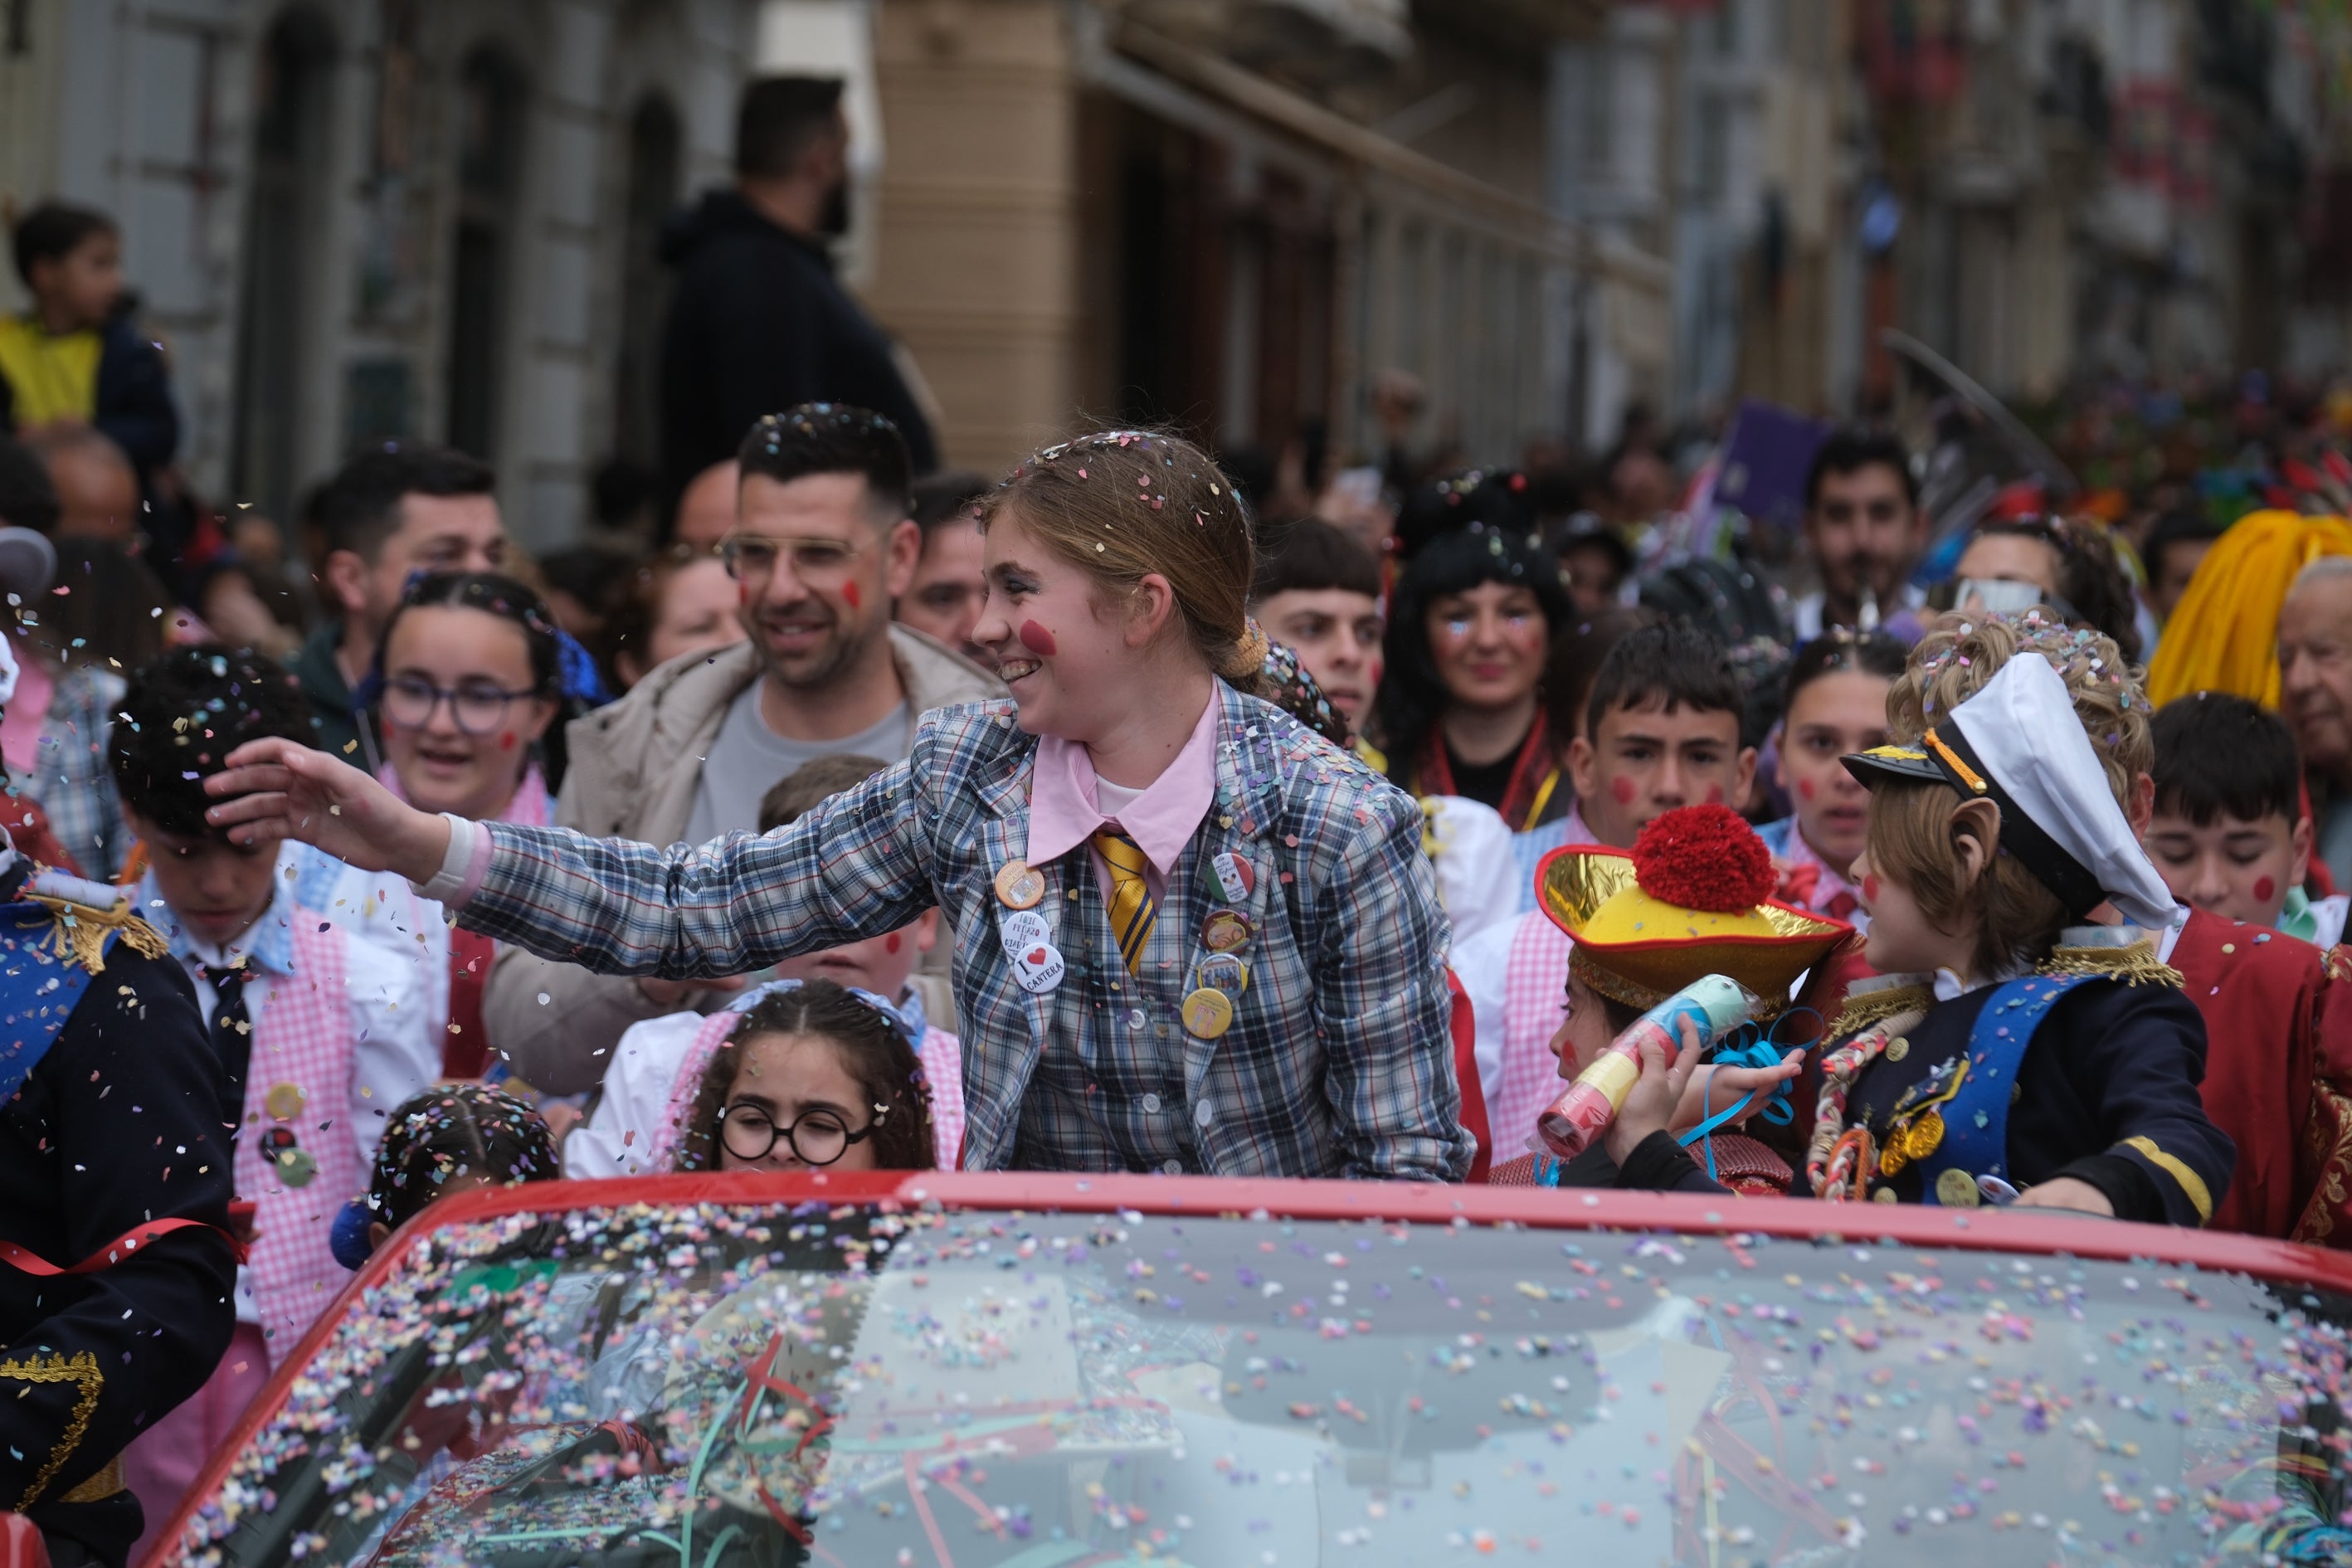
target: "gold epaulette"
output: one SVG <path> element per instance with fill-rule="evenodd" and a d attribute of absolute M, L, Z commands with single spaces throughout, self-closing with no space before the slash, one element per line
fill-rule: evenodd
<path fill-rule="evenodd" d="M 2154 940 L 2143 938 L 2120 947 L 2060 945 L 2034 971 L 2044 975 L 2084 976 L 2118 980 L 2134 987 L 2147 983 L 2183 989 L 2186 980 L 2180 972 L 2158 959 Z"/>
<path fill-rule="evenodd" d="M 169 951 L 164 937 L 135 911 L 127 896 L 118 898 L 110 906 L 101 907 L 79 899 L 43 890 L 37 879 L 24 889 L 23 897 L 50 910 L 53 920 L 51 937 L 58 959 L 80 966 L 96 975 L 105 970 L 104 948 L 110 935 L 118 932 L 135 952 L 151 959 L 161 958 Z"/>
<path fill-rule="evenodd" d="M 1924 984 L 1888 987 L 1850 996 L 1823 1038 L 1829 1041 L 1845 1040 L 1885 1020 L 1908 1011 L 1926 1011 L 1936 1004 L 1933 990 Z"/>

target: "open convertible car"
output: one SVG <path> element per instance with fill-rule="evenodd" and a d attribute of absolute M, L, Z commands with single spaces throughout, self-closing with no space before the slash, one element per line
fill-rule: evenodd
<path fill-rule="evenodd" d="M 385 1247 L 286 1363 L 165 1536 L 162 1564 L 657 1568 L 1410 1565 L 1504 1559 L 1633 1568 L 1853 1563 L 2273 1564 L 2352 1561 L 2344 1398 L 2352 1259 L 2256 1240 L 2054 1215 L 1552 1191 L 932 1173 L 676 1177 L 517 1187 L 437 1205 Z"/>

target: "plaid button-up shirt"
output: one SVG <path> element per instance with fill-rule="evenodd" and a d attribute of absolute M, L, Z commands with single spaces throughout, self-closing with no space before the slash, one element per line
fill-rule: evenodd
<path fill-rule="evenodd" d="M 1460 1180 L 1473 1150 L 1460 1121 L 1444 960 L 1449 934 L 1420 845 L 1422 814 L 1411 797 L 1273 707 L 1221 686 L 1216 804 L 1169 880 L 1138 979 L 1120 962 L 1085 850 L 1045 866 L 1044 915 L 1068 967 L 1058 987 L 1040 996 L 1020 990 L 999 937 L 995 871 L 1024 852 L 1035 740 L 1019 731 L 1009 701 L 954 707 L 924 714 L 909 758 L 762 838 L 740 833 L 699 847 L 589 839 L 568 830 L 488 825 L 494 848 L 479 890 L 458 915 L 473 930 L 603 972 L 692 979 L 748 973 L 788 957 L 897 929 L 937 905 L 953 926 L 967 1112 L 966 1169 L 1196 1170 L 1223 1174 Z M 1254 928 L 1232 1026 L 1214 1040 L 1189 1036 L 1177 1016 L 1201 956 L 1203 917 L 1236 908 Z M 1248 858 L 1257 876 L 1239 905 L 1221 900 L 1211 861 L 1228 849 Z"/>

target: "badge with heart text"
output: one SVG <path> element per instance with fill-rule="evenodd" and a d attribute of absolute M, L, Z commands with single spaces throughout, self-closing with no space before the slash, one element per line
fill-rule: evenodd
<path fill-rule="evenodd" d="M 1060 984 L 1066 970 L 1066 963 L 1057 947 L 1049 942 L 1043 942 L 1010 954 L 1015 982 L 1026 992 L 1036 995 L 1050 992 Z"/>

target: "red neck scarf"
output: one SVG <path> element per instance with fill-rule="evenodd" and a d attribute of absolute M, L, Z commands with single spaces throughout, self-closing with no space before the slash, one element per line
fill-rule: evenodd
<path fill-rule="evenodd" d="M 1525 831 L 1537 826 L 1556 791 L 1559 773 L 1548 742 L 1548 728 L 1544 711 L 1538 707 L 1518 752 L 1497 811 L 1513 833 Z M 1420 796 L 1456 795 L 1442 724 L 1432 725 L 1414 771 L 1412 791 Z"/>

